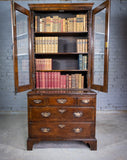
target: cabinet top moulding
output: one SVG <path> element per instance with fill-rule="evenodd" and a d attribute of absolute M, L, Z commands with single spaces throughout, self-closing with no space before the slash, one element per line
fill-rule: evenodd
<path fill-rule="evenodd" d="M 69 11 L 84 10 L 90 10 L 92 7 L 94 3 L 70 3 L 72 4 L 66 3 L 61 3 L 55 4 L 56 3 L 52 4 L 29 4 L 30 10 L 37 11 L 61 11 L 59 12 Z"/>

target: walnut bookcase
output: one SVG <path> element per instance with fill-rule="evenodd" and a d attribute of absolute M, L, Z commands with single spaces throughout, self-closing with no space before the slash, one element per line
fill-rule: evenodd
<path fill-rule="evenodd" d="M 30 11 L 21 6 L 16 3 L 12 2 L 11 6 L 12 12 L 13 49 L 14 68 L 15 90 L 16 93 L 31 89 L 28 93 L 28 132 L 27 149 L 32 151 L 33 144 L 40 142 L 38 141 L 69 140 L 82 141 L 90 146 L 91 150 L 97 150 L 97 141 L 95 137 L 96 125 L 96 93 L 90 90 L 93 89 L 99 90 L 107 93 L 108 83 L 108 45 L 109 23 L 109 10 L 110 5 L 108 0 L 93 10 L 92 11 L 93 3 L 82 3 L 42 4 L 29 4 Z"/>

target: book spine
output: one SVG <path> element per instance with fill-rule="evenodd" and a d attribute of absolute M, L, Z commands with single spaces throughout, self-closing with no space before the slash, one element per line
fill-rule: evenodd
<path fill-rule="evenodd" d="M 72 84 L 71 81 L 72 83 L 71 77 L 73 76 L 69 75 L 69 88 L 72 88 Z"/>
<path fill-rule="evenodd" d="M 82 70 L 83 68 L 83 58 L 82 54 L 79 54 L 79 60 L 78 58 L 79 63 L 78 61 L 79 66 L 79 70 Z"/>
<path fill-rule="evenodd" d="M 75 88 L 79 88 L 79 74 L 75 74 Z"/>
<path fill-rule="evenodd" d="M 39 79 L 38 72 L 36 72 L 36 88 L 39 89 Z"/>
<path fill-rule="evenodd" d="M 82 74 L 79 74 L 79 87 L 77 88 L 81 89 L 82 87 Z"/>
<path fill-rule="evenodd" d="M 69 86 L 69 74 L 66 74 L 66 87 L 68 90 Z"/>
<path fill-rule="evenodd" d="M 81 84 L 82 82 L 81 87 L 83 90 L 84 86 L 84 76 L 81 76 Z"/>
<path fill-rule="evenodd" d="M 75 88 L 76 87 L 75 82 L 75 74 L 70 75 L 73 77 L 71 77 L 72 81 L 72 88 Z"/>

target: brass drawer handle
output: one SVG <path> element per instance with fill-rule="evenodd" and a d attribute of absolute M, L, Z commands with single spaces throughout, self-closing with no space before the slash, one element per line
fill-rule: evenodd
<path fill-rule="evenodd" d="M 61 104 L 63 104 L 67 102 L 67 99 L 63 99 L 65 98 L 61 99 L 57 99 L 57 102 Z"/>
<path fill-rule="evenodd" d="M 88 99 L 80 101 L 85 104 L 87 104 L 91 101 Z"/>
<path fill-rule="evenodd" d="M 78 118 L 82 117 L 83 113 L 84 112 L 75 112 L 73 113 L 74 117 Z"/>
<path fill-rule="evenodd" d="M 64 128 L 66 126 L 63 124 L 59 124 L 58 127 L 60 128 Z"/>
<path fill-rule="evenodd" d="M 50 116 L 52 114 L 49 112 L 42 112 L 41 115 L 46 118 Z"/>
<path fill-rule="evenodd" d="M 65 110 L 67 109 L 59 109 L 58 111 L 62 114 L 67 111 Z"/>
<path fill-rule="evenodd" d="M 50 130 L 50 128 L 41 128 L 41 131 L 44 133 L 48 133 Z"/>
<path fill-rule="evenodd" d="M 37 99 L 39 100 L 34 100 L 33 99 L 34 103 L 38 104 L 42 102 L 42 100 L 41 100 Z"/>
<path fill-rule="evenodd" d="M 82 132 L 82 128 L 73 128 L 73 131 L 76 133 L 81 133 Z"/>

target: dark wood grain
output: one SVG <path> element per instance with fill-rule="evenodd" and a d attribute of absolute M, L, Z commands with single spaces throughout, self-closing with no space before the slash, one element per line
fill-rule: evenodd
<path fill-rule="evenodd" d="M 41 121 L 46 122 L 44 121 L 51 122 L 55 121 L 58 122 L 56 121 L 66 122 L 64 121 L 69 122 L 71 121 L 76 122 L 82 122 L 80 121 L 84 122 L 84 121 L 88 122 L 92 121 L 91 122 L 95 120 L 94 114 L 95 110 L 95 108 L 93 107 L 67 107 L 69 106 L 65 107 L 46 107 L 42 106 L 40 107 L 31 107 L 29 111 L 30 119 L 30 121 Z"/>
<path fill-rule="evenodd" d="M 94 130 L 94 124 L 92 122 L 88 123 L 90 122 L 85 123 L 67 122 L 60 122 L 48 123 L 44 122 L 46 123 L 41 123 L 37 122 L 39 123 L 32 123 L 30 124 L 31 136 L 33 138 L 39 137 L 43 137 L 54 138 L 52 137 L 61 138 L 69 138 L 67 137 L 76 138 L 93 138 L 93 135 L 92 137 Z M 78 132 L 78 128 L 79 129 L 82 129 L 79 132 L 80 133 L 75 133 L 76 131 L 73 129 L 77 129 Z M 62 128 L 59 127 L 59 125 L 64 125 L 64 127 Z M 42 128 L 47 129 L 46 132 L 40 129 L 44 129 Z"/>

